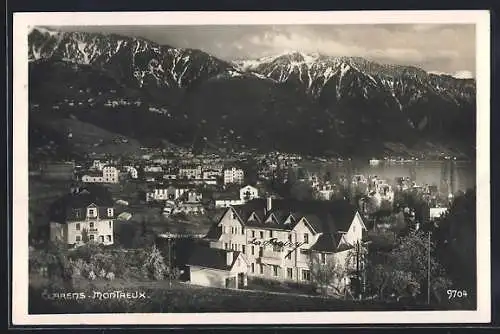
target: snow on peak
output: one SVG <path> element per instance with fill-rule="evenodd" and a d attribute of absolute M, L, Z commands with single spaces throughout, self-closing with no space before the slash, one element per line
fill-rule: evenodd
<path fill-rule="evenodd" d="M 38 26 L 31 28 L 30 33 L 31 33 L 36 30 L 41 33 L 44 34 L 48 34 L 51 36 L 55 36 L 61 33 L 59 31 L 51 30 L 47 28 Z"/>

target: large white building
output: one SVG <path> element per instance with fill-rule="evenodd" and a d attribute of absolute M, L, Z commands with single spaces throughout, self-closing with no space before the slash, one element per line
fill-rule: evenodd
<path fill-rule="evenodd" d="M 203 173 L 202 174 L 202 169 L 200 165 L 196 166 L 189 167 L 191 166 L 187 166 L 180 168 L 179 167 L 178 176 L 179 178 L 190 179 L 202 179 Z"/>
<path fill-rule="evenodd" d="M 83 189 L 73 189 L 71 193 L 57 200 L 50 208 L 50 237 L 52 241 L 58 240 L 70 245 L 80 245 L 90 242 L 95 242 L 107 245 L 114 244 L 114 238 L 113 234 L 115 215 L 113 203 L 111 196 L 105 190 L 97 188 L 93 190 Z"/>
<path fill-rule="evenodd" d="M 119 171 L 117 167 L 107 165 L 102 167 L 101 171 L 95 171 L 91 170 L 82 176 L 82 182 L 87 183 L 119 183 Z"/>
<path fill-rule="evenodd" d="M 340 201 L 324 204 L 320 209 L 309 206 L 297 207 L 298 203 L 291 203 L 284 200 L 273 200 L 269 198 L 264 201 L 260 200 L 252 201 L 240 206 L 229 207 L 206 237 L 210 240 L 210 247 L 242 255 L 247 264 L 245 275 L 275 280 L 302 283 L 311 283 L 311 259 L 318 259 L 320 264 L 326 264 L 328 260 L 335 262 L 342 274 L 333 284 L 339 289 L 349 284 L 349 274 L 353 264 L 352 252 L 363 239 L 363 232 L 366 228 L 360 215 L 355 208 L 345 201 Z M 208 280 L 196 277 L 197 282 Z M 204 266 L 197 260 L 197 267 Z M 203 272 L 196 272 L 198 277 Z M 208 263 L 205 267 L 210 267 Z"/>
<path fill-rule="evenodd" d="M 243 184 L 244 180 L 244 172 L 243 170 L 238 168 L 232 167 L 232 168 L 224 170 L 224 184 Z"/>

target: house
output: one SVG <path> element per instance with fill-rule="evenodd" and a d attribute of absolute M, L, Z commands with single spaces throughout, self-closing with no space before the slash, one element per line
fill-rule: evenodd
<path fill-rule="evenodd" d="M 238 251 L 227 250 L 200 246 L 196 246 L 191 255 L 187 263 L 190 273 L 190 283 L 197 285 L 224 288 L 234 288 L 245 287 L 247 284 L 248 262 L 247 258 L 242 252 Z"/>
<path fill-rule="evenodd" d="M 222 175 L 221 171 L 210 169 L 208 170 L 204 170 L 202 175 L 203 179 L 215 179 L 220 176 L 222 176 Z"/>
<path fill-rule="evenodd" d="M 114 166 L 107 165 L 102 168 L 104 183 L 119 183 L 119 169 Z"/>
<path fill-rule="evenodd" d="M 215 193 L 214 196 L 215 207 L 218 208 L 226 208 L 232 206 L 245 204 L 245 201 L 237 197 L 237 194 L 229 193 Z"/>
<path fill-rule="evenodd" d="M 215 207 L 220 208 L 226 208 L 230 206 L 238 205 L 242 205 L 248 201 L 255 199 L 259 197 L 258 189 L 250 185 L 248 185 L 239 189 L 238 193 L 232 192 L 218 193 L 214 194 Z"/>
<path fill-rule="evenodd" d="M 81 179 L 83 183 L 119 183 L 119 179 L 120 173 L 116 167 L 107 165 L 102 167 L 101 171 L 95 170 L 91 170 L 84 174 Z"/>
<path fill-rule="evenodd" d="M 202 177 L 202 169 L 200 165 L 196 166 L 187 166 L 180 168 L 179 167 L 178 176 L 179 178 L 190 179 L 201 179 Z"/>
<path fill-rule="evenodd" d="M 156 185 L 150 191 L 146 193 L 146 201 L 148 202 L 152 201 L 175 200 L 179 199 L 183 194 L 189 191 L 189 188 L 185 188 L 175 187 L 171 185 L 170 186 Z"/>
<path fill-rule="evenodd" d="M 124 168 L 123 169 L 129 174 L 132 179 L 137 179 L 138 177 L 138 171 L 135 167 L 131 166 L 124 166 Z"/>
<path fill-rule="evenodd" d="M 448 209 L 449 208 L 443 207 L 431 207 L 429 210 L 429 219 L 432 221 L 438 218 L 447 213 Z"/>
<path fill-rule="evenodd" d="M 224 177 L 224 184 L 243 184 L 244 180 L 244 172 L 243 170 L 238 168 L 233 167 L 229 169 L 225 169 L 223 173 Z"/>
<path fill-rule="evenodd" d="M 93 162 L 91 168 L 91 169 L 99 171 L 102 171 L 103 167 L 108 164 L 107 163 L 107 162 L 99 160 L 93 160 Z"/>
<path fill-rule="evenodd" d="M 249 264 L 247 275 L 268 279 L 301 283 L 307 283 L 311 281 L 310 258 L 320 258 L 321 262 L 334 261 L 343 273 L 335 283 L 339 288 L 349 283 L 349 276 L 353 263 L 350 255 L 363 239 L 363 233 L 366 229 L 364 222 L 355 207 L 344 201 L 329 202 L 285 200 L 275 200 L 268 198 L 264 200 L 254 200 L 242 205 L 228 207 L 220 219 L 212 228 L 207 235 L 211 247 L 215 248 L 240 252 L 246 256 Z"/>
<path fill-rule="evenodd" d="M 150 165 L 148 166 L 144 166 L 143 171 L 146 173 L 162 173 L 163 171 L 163 167 L 158 165 Z"/>
<path fill-rule="evenodd" d="M 52 241 L 59 240 L 70 245 L 80 245 L 92 241 L 107 245 L 113 244 L 114 240 L 113 234 L 115 215 L 113 203 L 111 196 L 106 189 L 100 188 L 73 188 L 70 193 L 60 198 L 51 205 L 49 214 L 50 220 L 50 238 Z"/>
<path fill-rule="evenodd" d="M 104 178 L 103 177 L 102 172 L 94 171 L 88 171 L 88 172 L 84 174 L 81 178 L 81 181 L 85 183 L 102 183 L 104 182 Z"/>
<path fill-rule="evenodd" d="M 239 195 L 240 199 L 241 200 L 247 201 L 255 199 L 259 197 L 258 189 L 250 185 L 246 185 L 239 190 L 240 196 Z"/>
<path fill-rule="evenodd" d="M 174 214 L 183 213 L 187 215 L 201 215 L 205 214 L 205 210 L 203 206 L 200 202 L 182 202 L 178 204 L 171 210 L 171 214 Z M 164 212 L 166 211 L 164 208 Z"/>

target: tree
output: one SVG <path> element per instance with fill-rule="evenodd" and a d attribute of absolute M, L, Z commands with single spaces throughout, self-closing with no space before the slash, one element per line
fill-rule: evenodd
<path fill-rule="evenodd" d="M 154 243 L 150 250 L 147 252 L 145 260 L 142 268 L 147 277 L 151 279 L 157 280 L 161 280 L 164 278 L 167 268 L 164 262 L 164 258 L 163 257 L 158 249 Z"/>
<path fill-rule="evenodd" d="M 89 237 L 88 230 L 89 229 L 85 228 L 83 229 L 82 230 L 82 242 L 86 244 L 87 243 L 89 242 Z"/>
<path fill-rule="evenodd" d="M 325 261 L 322 260 L 322 254 L 312 253 L 309 256 L 308 265 L 310 273 L 310 278 L 315 287 L 320 290 L 323 295 L 327 295 L 330 289 L 334 289 L 335 293 L 341 294 L 342 290 L 339 284 L 343 277 L 343 270 L 337 261 L 332 257 L 328 255 L 323 255 L 326 256 Z"/>
<path fill-rule="evenodd" d="M 398 245 L 388 253 L 370 252 L 367 271 L 367 280 L 371 291 L 377 294 L 380 299 L 385 299 L 385 296 L 395 294 L 398 298 L 407 297 L 424 299 L 422 292 L 427 291 L 428 285 L 427 281 L 429 272 L 431 280 L 431 291 L 435 291 L 434 296 L 438 301 L 440 297 L 436 295 L 437 290 L 433 289 L 433 285 L 439 285 L 442 295 L 446 291 L 446 287 L 450 286 L 451 282 L 448 278 L 441 264 L 437 261 L 434 251 L 434 245 L 429 243 L 426 233 L 419 231 L 410 234 L 400 239 Z M 429 247 L 431 247 L 430 268 L 429 267 Z"/>
<path fill-rule="evenodd" d="M 474 190 L 469 190 L 464 194 L 455 198 L 450 207 L 446 215 L 437 220 L 437 228 L 433 233 L 436 237 L 437 255 L 456 285 L 468 291 L 469 295 L 471 295 L 466 299 L 474 303 L 474 297 L 476 289 L 476 268 L 477 264 L 476 255 L 476 194 Z"/>

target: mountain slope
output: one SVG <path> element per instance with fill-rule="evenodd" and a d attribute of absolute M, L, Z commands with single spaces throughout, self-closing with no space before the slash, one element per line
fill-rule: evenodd
<path fill-rule="evenodd" d="M 40 105 L 39 112 L 59 113 L 65 118 L 69 112 L 79 119 L 118 134 L 144 141 L 167 139 L 173 143 L 201 148 L 211 145 L 236 148 L 257 147 L 264 149 L 275 148 L 292 151 L 323 153 L 330 151 L 345 155 L 376 153 L 388 142 L 402 143 L 410 146 L 423 141 L 453 143 L 463 142 L 468 147 L 474 147 L 475 97 L 475 81 L 460 80 L 447 76 L 430 74 L 411 66 L 382 65 L 356 57 L 329 57 L 317 54 L 292 53 L 254 60 L 229 63 L 198 50 L 182 49 L 157 44 L 146 39 L 81 32 L 55 32 L 36 27 L 29 35 L 30 79 L 30 103 Z"/>

